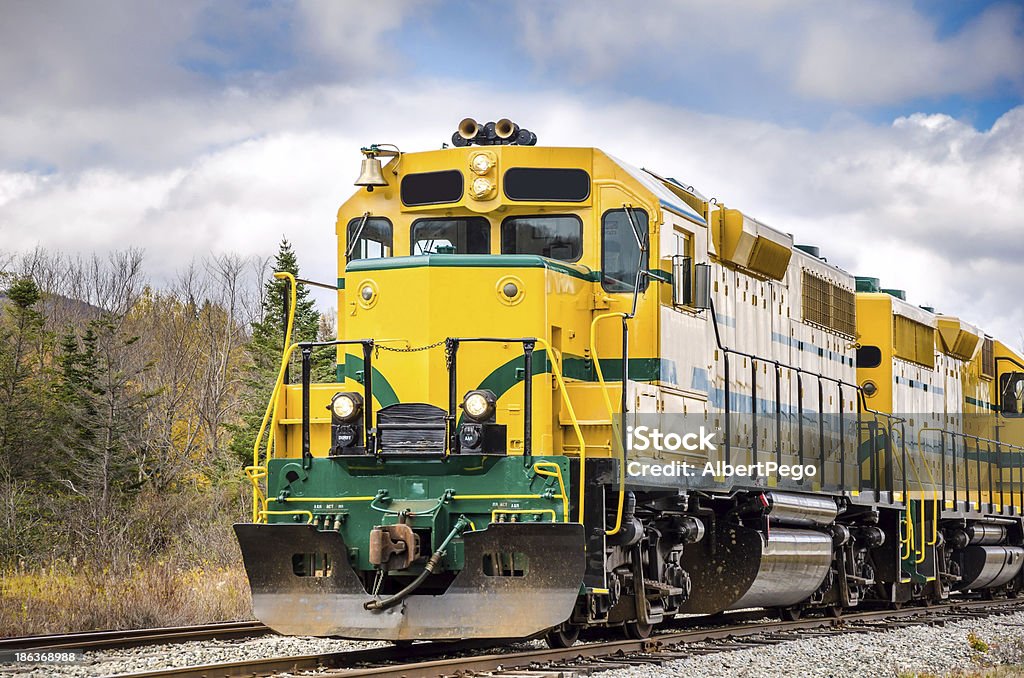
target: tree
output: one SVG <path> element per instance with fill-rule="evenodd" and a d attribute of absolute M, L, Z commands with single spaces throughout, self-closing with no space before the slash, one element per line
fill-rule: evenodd
<path fill-rule="evenodd" d="M 260 320 L 252 323 L 252 335 L 248 350 L 253 364 L 247 377 L 240 424 L 231 428 L 233 434 L 231 448 L 239 460 L 245 464 L 251 463 L 253 445 L 264 415 L 280 366 L 281 355 L 284 348 L 284 298 L 288 291 L 287 282 L 272 277 L 264 283 Z M 321 340 L 321 316 L 317 311 L 306 286 L 300 282 L 296 287 L 296 305 L 291 343 Z M 334 380 L 334 353 L 328 349 L 319 349 L 312 354 L 311 374 L 313 381 Z M 299 269 L 297 258 L 287 238 L 282 238 L 273 266 L 274 271 L 289 272 L 298 279 Z M 290 370 L 291 380 L 298 381 L 299 373 L 296 350 Z"/>
<path fill-rule="evenodd" d="M 12 277 L 8 287 L 0 298 L 0 558 L 21 557 L 38 546 L 41 540 L 37 525 L 46 521 L 48 513 L 39 509 L 47 494 L 41 480 L 52 448 L 52 401 L 47 395 L 45 356 L 42 349 L 46 346 L 43 314 L 37 309 L 43 294 L 29 276 Z"/>

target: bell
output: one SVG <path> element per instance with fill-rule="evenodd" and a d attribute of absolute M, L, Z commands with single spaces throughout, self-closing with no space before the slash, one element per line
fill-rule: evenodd
<path fill-rule="evenodd" d="M 378 158 L 371 156 L 367 156 L 362 161 L 360 174 L 355 184 L 357 186 L 366 187 L 368 191 L 372 191 L 374 187 L 381 187 L 389 185 L 383 175 L 381 162 Z"/>

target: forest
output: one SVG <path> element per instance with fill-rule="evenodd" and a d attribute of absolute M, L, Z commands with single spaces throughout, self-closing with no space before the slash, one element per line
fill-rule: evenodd
<path fill-rule="evenodd" d="M 241 468 L 251 462 L 253 442 L 279 365 L 282 342 L 282 283 L 273 279 L 273 270 L 300 274 L 295 253 L 284 239 L 276 256 L 265 260 L 217 254 L 195 261 L 168 280 L 154 282 L 147 274 L 146 255 L 135 249 L 85 257 L 41 250 L 0 254 L 0 636 L 105 628 L 156 626 L 252 617 L 247 586 L 230 525 L 248 519 L 250 493 Z M 334 337 L 334 312 L 319 313 L 304 286 L 299 285 L 293 341 Z M 333 373 L 326 354 L 314 368 L 319 379 Z"/>

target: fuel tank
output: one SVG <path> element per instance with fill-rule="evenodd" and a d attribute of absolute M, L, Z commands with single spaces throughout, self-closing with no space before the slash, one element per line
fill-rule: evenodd
<path fill-rule="evenodd" d="M 779 492 L 767 492 L 766 496 L 768 504 L 767 514 L 774 523 L 805 527 L 815 527 L 824 526 L 834 522 L 838 514 L 838 507 L 835 500 L 829 497 L 825 497 Z"/>
<path fill-rule="evenodd" d="M 741 526 L 731 525 L 717 528 L 714 539 L 704 539 L 697 548 L 692 547 L 684 551 L 683 568 L 689 573 L 692 583 L 691 595 L 681 608 L 680 613 L 706 614 L 748 607 L 776 607 L 793 605 L 806 599 L 819 588 L 829 572 L 832 555 L 832 541 L 829 535 L 811 530 L 774 528 L 767 533 Z"/>
<path fill-rule="evenodd" d="M 961 590 L 973 590 L 999 587 L 1007 583 L 1019 573 L 1024 562 L 1024 548 L 1015 546 L 993 546 L 975 545 L 963 549 L 959 557 L 962 579 L 956 587 Z"/>

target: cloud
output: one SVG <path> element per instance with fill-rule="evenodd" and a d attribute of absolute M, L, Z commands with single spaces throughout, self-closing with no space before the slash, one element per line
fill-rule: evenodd
<path fill-rule="evenodd" d="M 938 22 L 910 3 L 873 0 L 851 3 L 826 3 L 795 0 L 749 3 L 726 0 L 656 0 L 639 11 L 630 3 L 522 3 L 517 6 L 522 46 L 540 71 L 552 77 L 563 74 L 577 84 L 612 83 L 619 87 L 634 85 L 658 90 L 662 96 L 688 98 L 693 103 L 730 98 L 736 106 L 746 105 L 753 114 L 763 114 L 797 96 L 801 101 L 861 106 L 901 104 L 925 97 L 976 96 L 1013 91 L 1018 97 L 1024 90 L 1024 12 L 1017 4 L 993 4 L 949 36 L 940 35 Z"/>
<path fill-rule="evenodd" d="M 1024 11 L 1018 5 L 998 5 L 987 8 L 982 14 L 948 38 L 938 39 L 934 24 L 912 9 L 894 4 L 847 3 L 841 17 L 813 17 L 804 27 L 805 41 L 796 70 L 795 90 L 806 96 L 853 104 L 883 104 L 934 96 L 987 93 L 996 87 L 1012 85 L 1019 93 L 1024 82 Z"/>
<path fill-rule="evenodd" d="M 71 0 L 11 0 L 5 3 L 0 27 L 0 113 L 57 116 L 65 109 L 89 112 L 96 108 L 145 107 L 162 101 L 218 95 L 226 86 L 267 94 L 322 83 L 334 84 L 378 75 L 396 66 L 392 33 L 431 4 L 429 0 L 379 0 L 373 3 L 314 0 L 268 3 L 239 0 L 136 0 L 127 3 L 114 0 L 95 0 L 86 4 Z"/>
<path fill-rule="evenodd" d="M 133 245 L 147 248 L 150 270 L 166 276 L 198 254 L 227 251 L 270 256 L 283 233 L 293 241 L 306 274 L 324 281 L 335 276 L 334 221 L 337 207 L 352 193 L 361 144 L 392 141 L 405 150 L 436 149 L 466 113 L 491 120 L 506 114 L 539 134 L 541 145 L 596 145 L 628 161 L 677 178 L 808 243 L 819 245 L 830 261 L 857 274 L 881 277 L 885 286 L 905 288 L 912 302 L 933 305 L 1015 342 L 1024 320 L 1018 294 L 1024 281 L 1024 245 L 1019 233 L 1024 201 L 1024 106 L 1010 110 L 986 132 L 944 115 L 909 115 L 882 126 L 851 119 L 814 131 L 660 105 L 640 99 L 605 100 L 548 90 L 521 96 L 498 87 L 439 80 L 412 86 L 317 86 L 274 100 L 223 97 L 206 109 L 209 131 L 239 125 L 235 140 L 165 165 L 132 169 L 93 167 L 50 173 L 0 172 L 0 239 L 7 250 L 23 250 L 38 245 L 68 251 L 100 251 Z M 207 142 L 189 140 L 189 134 L 204 135 L 203 127 L 187 116 L 178 126 L 191 150 Z M 250 105 L 250 119 L 236 122 L 231 116 Z"/>

